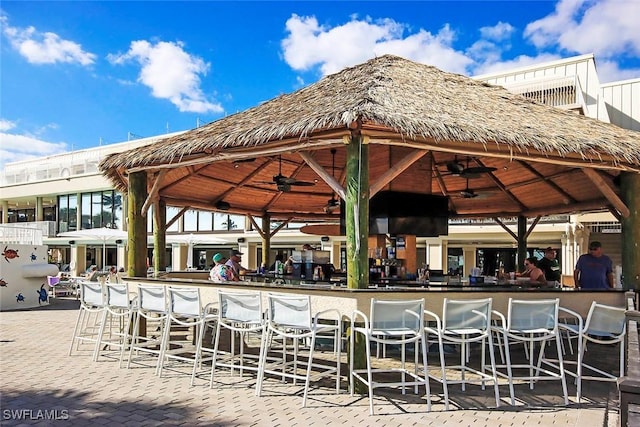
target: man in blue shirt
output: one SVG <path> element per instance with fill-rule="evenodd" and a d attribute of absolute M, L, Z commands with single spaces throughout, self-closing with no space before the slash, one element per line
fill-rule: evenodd
<path fill-rule="evenodd" d="M 614 287 L 614 282 L 612 261 L 608 256 L 603 254 L 601 243 L 597 241 L 592 241 L 589 246 L 589 253 L 581 255 L 578 260 L 574 272 L 574 280 L 577 288 L 586 289 L 608 289 Z"/>

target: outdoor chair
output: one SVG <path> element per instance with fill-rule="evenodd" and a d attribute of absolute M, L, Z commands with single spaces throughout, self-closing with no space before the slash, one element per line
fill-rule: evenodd
<path fill-rule="evenodd" d="M 127 364 L 127 368 L 130 368 L 134 353 L 137 355 L 143 353 L 160 357 L 161 352 L 162 338 L 164 334 L 164 329 L 168 312 L 165 286 L 153 285 L 143 285 L 139 284 L 138 289 L 137 305 L 134 315 L 134 324 L 132 329 L 131 342 L 129 346 L 129 352 Z M 156 362 L 156 374 L 159 370 L 159 358 Z M 149 336 L 149 329 L 154 333 Z"/>
<path fill-rule="evenodd" d="M 480 384 L 484 390 L 486 382 L 493 382 L 496 406 L 500 406 L 499 391 L 491 329 L 492 298 L 472 300 L 452 300 L 444 298 L 442 317 L 425 309 L 425 314 L 435 319 L 435 327 L 425 326 L 425 333 L 437 336 L 440 360 L 440 376 L 430 374 L 429 377 L 442 383 L 445 401 L 445 410 L 449 410 L 449 384 L 461 384 L 464 392 L 466 384 Z M 481 343 L 481 359 L 480 370 L 474 369 L 468 366 L 469 358 L 470 343 Z M 445 355 L 445 344 L 460 346 L 460 360 L 459 365 L 446 366 Z M 447 370 L 454 370 L 460 373 L 459 379 L 453 379 L 447 376 Z M 487 346 L 489 351 L 490 373 L 485 372 Z M 468 374 L 474 376 L 469 378 Z"/>
<path fill-rule="evenodd" d="M 625 309 L 600 304 L 593 301 L 584 323 L 580 315 L 570 310 L 561 308 L 565 312 L 576 318 L 576 324 L 560 323 L 560 327 L 566 331 L 569 340 L 577 339 L 577 361 L 564 361 L 565 365 L 574 366 L 573 370 L 567 368 L 566 373 L 576 379 L 577 395 L 577 401 L 580 402 L 582 395 L 582 380 L 616 382 L 618 378 L 624 376 L 624 345 L 626 332 Z M 588 342 L 600 345 L 614 346 L 619 345 L 619 374 L 615 376 L 612 372 L 607 372 L 583 361 Z"/>
<path fill-rule="evenodd" d="M 260 354 L 245 354 L 245 339 L 251 334 L 258 336 L 259 341 L 262 337 L 265 326 L 264 312 L 263 312 L 260 292 L 232 292 L 218 291 L 218 302 L 219 308 L 213 350 L 210 385 L 212 388 L 215 371 L 218 367 L 230 368 L 232 374 L 237 368 L 242 378 L 245 369 L 257 373 L 259 368 L 258 362 Z M 220 340 L 223 329 L 230 331 L 230 348 L 228 352 L 221 352 L 220 347 Z M 239 353 L 235 354 L 236 344 L 236 335 L 239 339 Z"/>
<path fill-rule="evenodd" d="M 68 295 L 71 293 L 76 293 L 74 287 L 74 283 L 71 281 L 62 281 L 60 277 L 56 276 L 47 276 L 47 283 L 51 292 L 51 297 L 56 298 L 60 292 L 64 292 L 64 295 Z"/>
<path fill-rule="evenodd" d="M 335 381 L 336 393 L 340 391 L 341 334 L 342 326 L 340 312 L 333 309 L 323 311 L 313 314 L 311 310 L 311 300 L 309 295 L 269 294 L 267 296 L 268 305 L 267 320 L 262 336 L 258 375 L 256 387 L 256 395 L 261 397 L 265 374 L 281 377 L 283 381 L 287 378 L 292 379 L 295 383 L 299 380 L 304 380 L 303 407 L 306 405 L 312 370 L 321 377 L 335 374 Z M 317 338 L 322 337 L 326 338 L 328 333 L 333 342 L 333 355 L 336 359 L 335 366 L 317 362 L 314 357 Z M 268 357 L 270 350 L 277 350 L 274 345 L 281 339 L 281 346 L 282 357 L 278 359 Z M 306 360 L 299 357 L 300 347 L 308 341 L 308 354 Z M 293 354 L 288 354 L 288 341 L 291 341 Z M 306 372 L 304 374 L 300 372 L 303 368 Z"/>
<path fill-rule="evenodd" d="M 431 402 L 427 364 L 427 351 L 423 317 L 424 309 L 424 299 L 387 301 L 372 299 L 369 317 L 360 311 L 355 310 L 351 321 L 350 344 L 350 391 L 353 396 L 355 385 L 355 379 L 361 382 L 368 388 L 370 416 L 374 414 L 373 403 L 374 389 L 382 387 L 401 387 L 404 395 L 406 387 L 414 386 L 414 392 L 418 394 L 418 387 L 424 385 L 426 392 L 428 405 L 427 410 L 431 411 Z M 401 345 L 401 368 L 386 367 L 372 369 L 371 348 L 372 343 L 387 345 Z M 358 333 L 365 338 L 366 358 L 366 369 L 354 369 L 354 350 Z M 405 361 L 407 343 L 414 345 L 414 371 L 407 370 Z M 380 381 L 373 376 L 386 373 L 400 374 L 400 381 Z M 422 376 L 418 374 L 418 354 L 422 351 Z"/>
<path fill-rule="evenodd" d="M 181 287 L 177 288 L 169 287 L 168 292 L 169 304 L 164 326 L 158 364 L 158 375 L 162 376 L 166 361 L 170 359 L 192 363 L 191 385 L 193 385 L 196 373 L 202 361 L 202 347 L 206 323 L 215 320 L 216 316 L 209 311 L 213 303 L 202 307 L 199 288 Z M 189 340 L 190 336 L 188 332 L 192 329 L 193 340 Z M 180 330 L 171 330 L 175 327 Z M 183 331 L 186 327 L 187 332 Z"/>
<path fill-rule="evenodd" d="M 114 347 L 119 349 L 119 364 L 122 365 L 124 354 L 129 342 L 132 319 L 135 312 L 135 296 L 132 298 L 129 292 L 128 284 L 122 284 L 108 283 L 105 285 L 106 297 L 102 320 L 100 326 L 98 337 L 94 353 L 94 361 L 98 360 L 102 347 Z"/>
<path fill-rule="evenodd" d="M 80 283 L 81 292 L 80 305 L 69 351 L 69 356 L 71 356 L 75 345 L 78 351 L 82 343 L 91 343 L 93 352 L 92 357 L 95 353 L 95 347 L 98 341 L 105 304 L 105 299 L 101 283 L 84 281 Z"/>
<path fill-rule="evenodd" d="M 559 299 L 535 300 L 517 300 L 509 298 L 508 313 L 506 320 L 502 313 L 494 312 L 499 318 L 499 323 L 491 328 L 502 336 L 502 343 L 505 353 L 506 365 L 498 365 L 497 375 L 507 378 L 509 385 L 511 404 L 515 406 L 514 387 L 514 379 L 528 381 L 530 389 L 534 389 L 534 382 L 545 380 L 557 380 L 561 382 L 563 391 L 564 404 L 568 406 L 568 397 L 558 322 Z M 513 364 L 510 349 L 511 345 L 516 342 L 522 342 L 527 344 L 526 349 L 528 353 L 525 363 Z M 550 358 L 544 363 L 549 369 L 542 367 L 546 346 L 550 341 L 555 341 L 557 358 L 554 364 Z M 535 344 L 538 344 L 539 349 L 536 357 Z M 518 370 L 518 375 L 514 374 L 514 369 Z M 499 370 L 506 368 L 506 373 Z M 524 374 L 520 375 L 521 370 L 525 370 Z"/>

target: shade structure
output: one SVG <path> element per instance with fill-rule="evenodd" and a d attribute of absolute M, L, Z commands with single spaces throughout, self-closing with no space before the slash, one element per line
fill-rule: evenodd
<path fill-rule="evenodd" d="M 624 216 L 626 208 L 621 200 L 617 180 L 621 172 L 637 173 L 640 169 L 640 134 L 554 107 L 540 104 L 498 87 L 394 56 L 386 55 L 326 77 L 316 83 L 190 131 L 125 152 L 110 155 L 101 162 L 100 168 L 118 189 L 127 190 L 128 173 L 143 170 L 154 174 L 156 192 L 168 205 L 216 211 L 222 205 L 226 212 L 261 216 L 267 213 L 272 219 L 337 220 L 340 216 L 340 209 L 329 209 L 331 200 L 344 194 L 346 154 L 345 143 L 356 133 L 369 145 L 370 196 L 382 190 L 444 195 L 449 198 L 450 216 L 485 217 L 535 216 L 609 209 Z M 281 185 L 280 175 L 292 180 L 293 185 Z M 459 173 L 460 167 L 477 171 L 482 173 Z"/>
<path fill-rule="evenodd" d="M 83 240 L 97 240 L 101 242 L 103 247 L 103 270 L 107 270 L 106 257 L 106 244 L 120 240 L 126 240 L 128 237 L 128 232 L 117 229 L 104 227 L 99 228 L 85 229 L 80 230 L 60 233 L 57 235 L 60 237 L 66 237 L 75 238 Z"/>

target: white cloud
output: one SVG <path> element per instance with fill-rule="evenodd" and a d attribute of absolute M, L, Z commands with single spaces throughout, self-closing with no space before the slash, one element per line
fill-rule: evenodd
<path fill-rule="evenodd" d="M 85 66 L 92 65 L 95 61 L 96 55 L 92 53 L 84 51 L 81 45 L 75 42 L 63 39 L 55 33 L 49 32 L 39 32 L 32 26 L 25 28 L 10 27 L 7 16 L 0 16 L 0 22 L 4 36 L 8 39 L 12 47 L 20 53 L 29 63 L 36 64 L 75 63 Z"/>
<path fill-rule="evenodd" d="M 326 75 L 365 61 L 375 56 L 394 54 L 419 62 L 427 63 L 448 71 L 463 73 L 472 61 L 461 52 L 457 51 L 451 46 L 456 34 L 446 25 L 436 35 L 422 29 L 414 34 L 404 36 L 406 26 L 389 19 L 374 21 L 369 17 L 359 20 L 354 16 L 350 22 L 332 28 L 320 25 L 315 17 L 301 17 L 294 14 L 286 21 L 286 29 L 289 34 L 281 43 L 285 61 L 295 70 L 306 71 L 318 66 L 322 74 Z"/>
<path fill-rule="evenodd" d="M 7 133 L 3 131 L 0 135 L 0 168 L 4 168 L 5 163 L 28 160 L 45 156 L 67 152 L 69 150 L 66 143 L 54 143 L 41 140 L 31 136 Z"/>
<path fill-rule="evenodd" d="M 600 60 L 596 57 L 596 65 L 600 82 L 601 83 L 606 83 L 630 79 L 636 79 L 640 74 L 640 68 L 622 69 L 619 66 L 618 62 L 607 60 Z"/>
<path fill-rule="evenodd" d="M 597 57 L 612 58 L 621 55 L 640 55 L 640 32 L 638 28 L 638 17 L 640 17 L 640 2 L 636 0 L 560 0 L 556 6 L 555 13 L 527 25 L 524 34 L 537 48 L 545 48 L 556 45 L 568 51 L 583 53 L 594 53 Z"/>
<path fill-rule="evenodd" d="M 183 48 L 183 43 L 161 42 L 152 44 L 144 40 L 132 42 L 128 52 L 124 54 L 110 54 L 107 59 L 115 64 L 123 64 L 131 60 L 135 61 L 141 66 L 138 81 L 151 89 L 153 96 L 171 101 L 181 112 L 191 112 L 202 113 L 211 112 L 218 113 L 224 110 L 219 103 L 207 99 L 200 87 L 201 83 L 200 75 L 206 75 L 209 69 L 209 64 L 199 57 L 188 54 Z"/>
<path fill-rule="evenodd" d="M 510 60 L 500 61 L 487 61 L 481 64 L 478 64 L 474 69 L 474 75 L 478 76 L 484 74 L 498 73 L 504 71 L 511 71 L 515 69 L 557 60 L 563 58 L 556 54 L 544 53 L 534 57 L 525 55 L 518 56 Z"/>
<path fill-rule="evenodd" d="M 511 24 L 500 21 L 497 24 L 491 27 L 481 27 L 479 31 L 482 37 L 486 39 L 497 41 L 501 41 L 509 39 L 515 31 L 515 28 Z"/>
<path fill-rule="evenodd" d="M 10 121 L 5 119 L 0 119 L 0 132 L 4 132 L 12 129 L 16 126 L 15 122 Z"/>

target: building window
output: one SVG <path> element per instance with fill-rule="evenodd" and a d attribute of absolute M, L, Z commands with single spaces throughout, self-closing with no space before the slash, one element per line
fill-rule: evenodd
<path fill-rule="evenodd" d="M 35 221 L 35 209 L 8 209 L 8 222 L 10 223 L 27 222 L 31 222 Z"/>
<path fill-rule="evenodd" d="M 43 209 L 43 220 L 46 221 L 56 221 L 56 208 L 54 207 L 46 207 L 44 208 Z"/>
<path fill-rule="evenodd" d="M 73 231 L 77 231 L 77 197 L 74 193 L 73 195 L 64 195 L 58 196 L 58 228 L 59 232 Z"/>
<path fill-rule="evenodd" d="M 220 213 L 214 213 L 214 221 L 213 226 L 215 231 L 221 231 L 244 230 L 244 221 L 245 217 L 241 215 L 232 215 Z"/>

